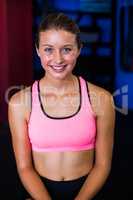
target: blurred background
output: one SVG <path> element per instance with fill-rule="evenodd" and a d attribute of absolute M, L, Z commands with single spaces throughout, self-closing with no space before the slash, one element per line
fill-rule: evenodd
<path fill-rule="evenodd" d="M 14 93 L 23 87 L 31 85 L 34 81 L 41 78 L 44 74 L 35 50 L 35 36 L 41 17 L 53 12 L 63 12 L 74 20 L 79 25 L 81 32 L 81 37 L 83 44 L 83 48 L 74 71 L 75 74 L 83 76 L 87 80 L 108 90 L 113 94 L 116 108 L 116 116 L 115 139 L 112 167 L 110 175 L 105 185 L 96 198 L 100 200 L 110 200 L 114 199 L 129 200 L 133 199 L 133 191 L 132 187 L 133 173 L 133 158 L 132 154 L 133 138 L 133 127 L 132 123 L 133 117 L 133 0 L 62 0 L 19 0 L 0 0 L 0 42 L 1 46 L 0 51 L 0 147 L 1 151 L 0 156 L 0 199 L 5 200 L 13 199 L 14 200 L 24 200 L 26 197 L 26 192 L 22 186 L 16 170 L 16 166 L 12 149 L 10 132 L 7 117 L 7 106 L 8 98 Z"/>

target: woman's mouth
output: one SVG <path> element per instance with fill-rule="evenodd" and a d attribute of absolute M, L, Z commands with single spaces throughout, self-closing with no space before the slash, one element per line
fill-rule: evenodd
<path fill-rule="evenodd" d="M 63 72 L 65 69 L 67 65 L 52 65 L 50 66 L 54 71 L 60 73 L 58 72 Z"/>

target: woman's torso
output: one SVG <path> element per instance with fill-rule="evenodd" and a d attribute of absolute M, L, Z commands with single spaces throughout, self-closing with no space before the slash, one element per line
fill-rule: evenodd
<path fill-rule="evenodd" d="M 74 151 L 54 152 L 40 152 L 34 151 L 32 152 L 34 164 L 36 170 L 40 175 L 48 178 L 54 180 L 70 180 L 75 179 L 84 175 L 88 173 L 92 169 L 94 161 L 94 149 L 89 149 L 91 150 Z M 67 90 L 67 92 L 61 95 L 56 94 L 51 92 L 51 91 L 41 95 L 42 102 L 44 107 L 45 107 L 45 112 L 50 116 L 57 117 L 61 117 L 70 116 L 77 111 L 77 109 L 79 105 L 80 97 L 78 89 L 78 84 L 76 78 L 75 79 L 73 91 L 71 90 L 72 91 Z M 56 102 L 58 106 L 52 106 L 51 108 L 51 103 L 53 99 L 55 100 L 56 97 Z M 67 98 L 68 96 L 71 97 L 71 101 L 74 104 L 70 103 L 70 98 Z M 62 104 L 62 100 L 63 102 L 65 98 L 65 104 Z M 27 121 L 28 119 L 29 115 L 28 117 L 27 115 Z"/>

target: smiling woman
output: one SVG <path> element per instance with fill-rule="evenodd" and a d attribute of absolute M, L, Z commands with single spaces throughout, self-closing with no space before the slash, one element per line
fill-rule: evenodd
<path fill-rule="evenodd" d="M 19 175 L 23 184 L 31 197 L 36 200 L 89 200 L 94 198 L 105 182 L 110 171 L 112 155 L 113 143 L 114 121 L 115 117 L 111 94 L 105 90 L 89 83 L 81 77 L 75 76 L 72 72 L 74 68 L 82 46 L 79 35 L 79 30 L 76 24 L 61 12 L 56 14 L 51 14 L 42 20 L 38 31 L 36 43 L 36 49 L 42 65 L 46 73 L 39 81 L 35 81 L 32 86 L 21 91 L 12 97 L 9 103 L 9 120 L 12 136 L 13 146 Z"/>
<path fill-rule="evenodd" d="M 39 41 L 39 46 L 37 49 L 38 56 L 40 57 L 41 61 L 41 63 L 47 74 L 47 76 L 51 77 L 55 76 L 62 79 L 67 75 L 70 74 L 74 67 L 78 56 L 79 56 L 80 51 L 77 47 L 76 39 L 74 34 L 63 30 L 58 30 L 52 29 L 42 32 L 40 32 Z"/>

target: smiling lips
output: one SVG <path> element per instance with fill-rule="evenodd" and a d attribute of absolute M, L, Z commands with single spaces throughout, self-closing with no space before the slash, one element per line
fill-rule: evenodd
<path fill-rule="evenodd" d="M 52 65 L 50 66 L 54 71 L 59 72 L 63 72 L 65 69 L 67 65 Z"/>

